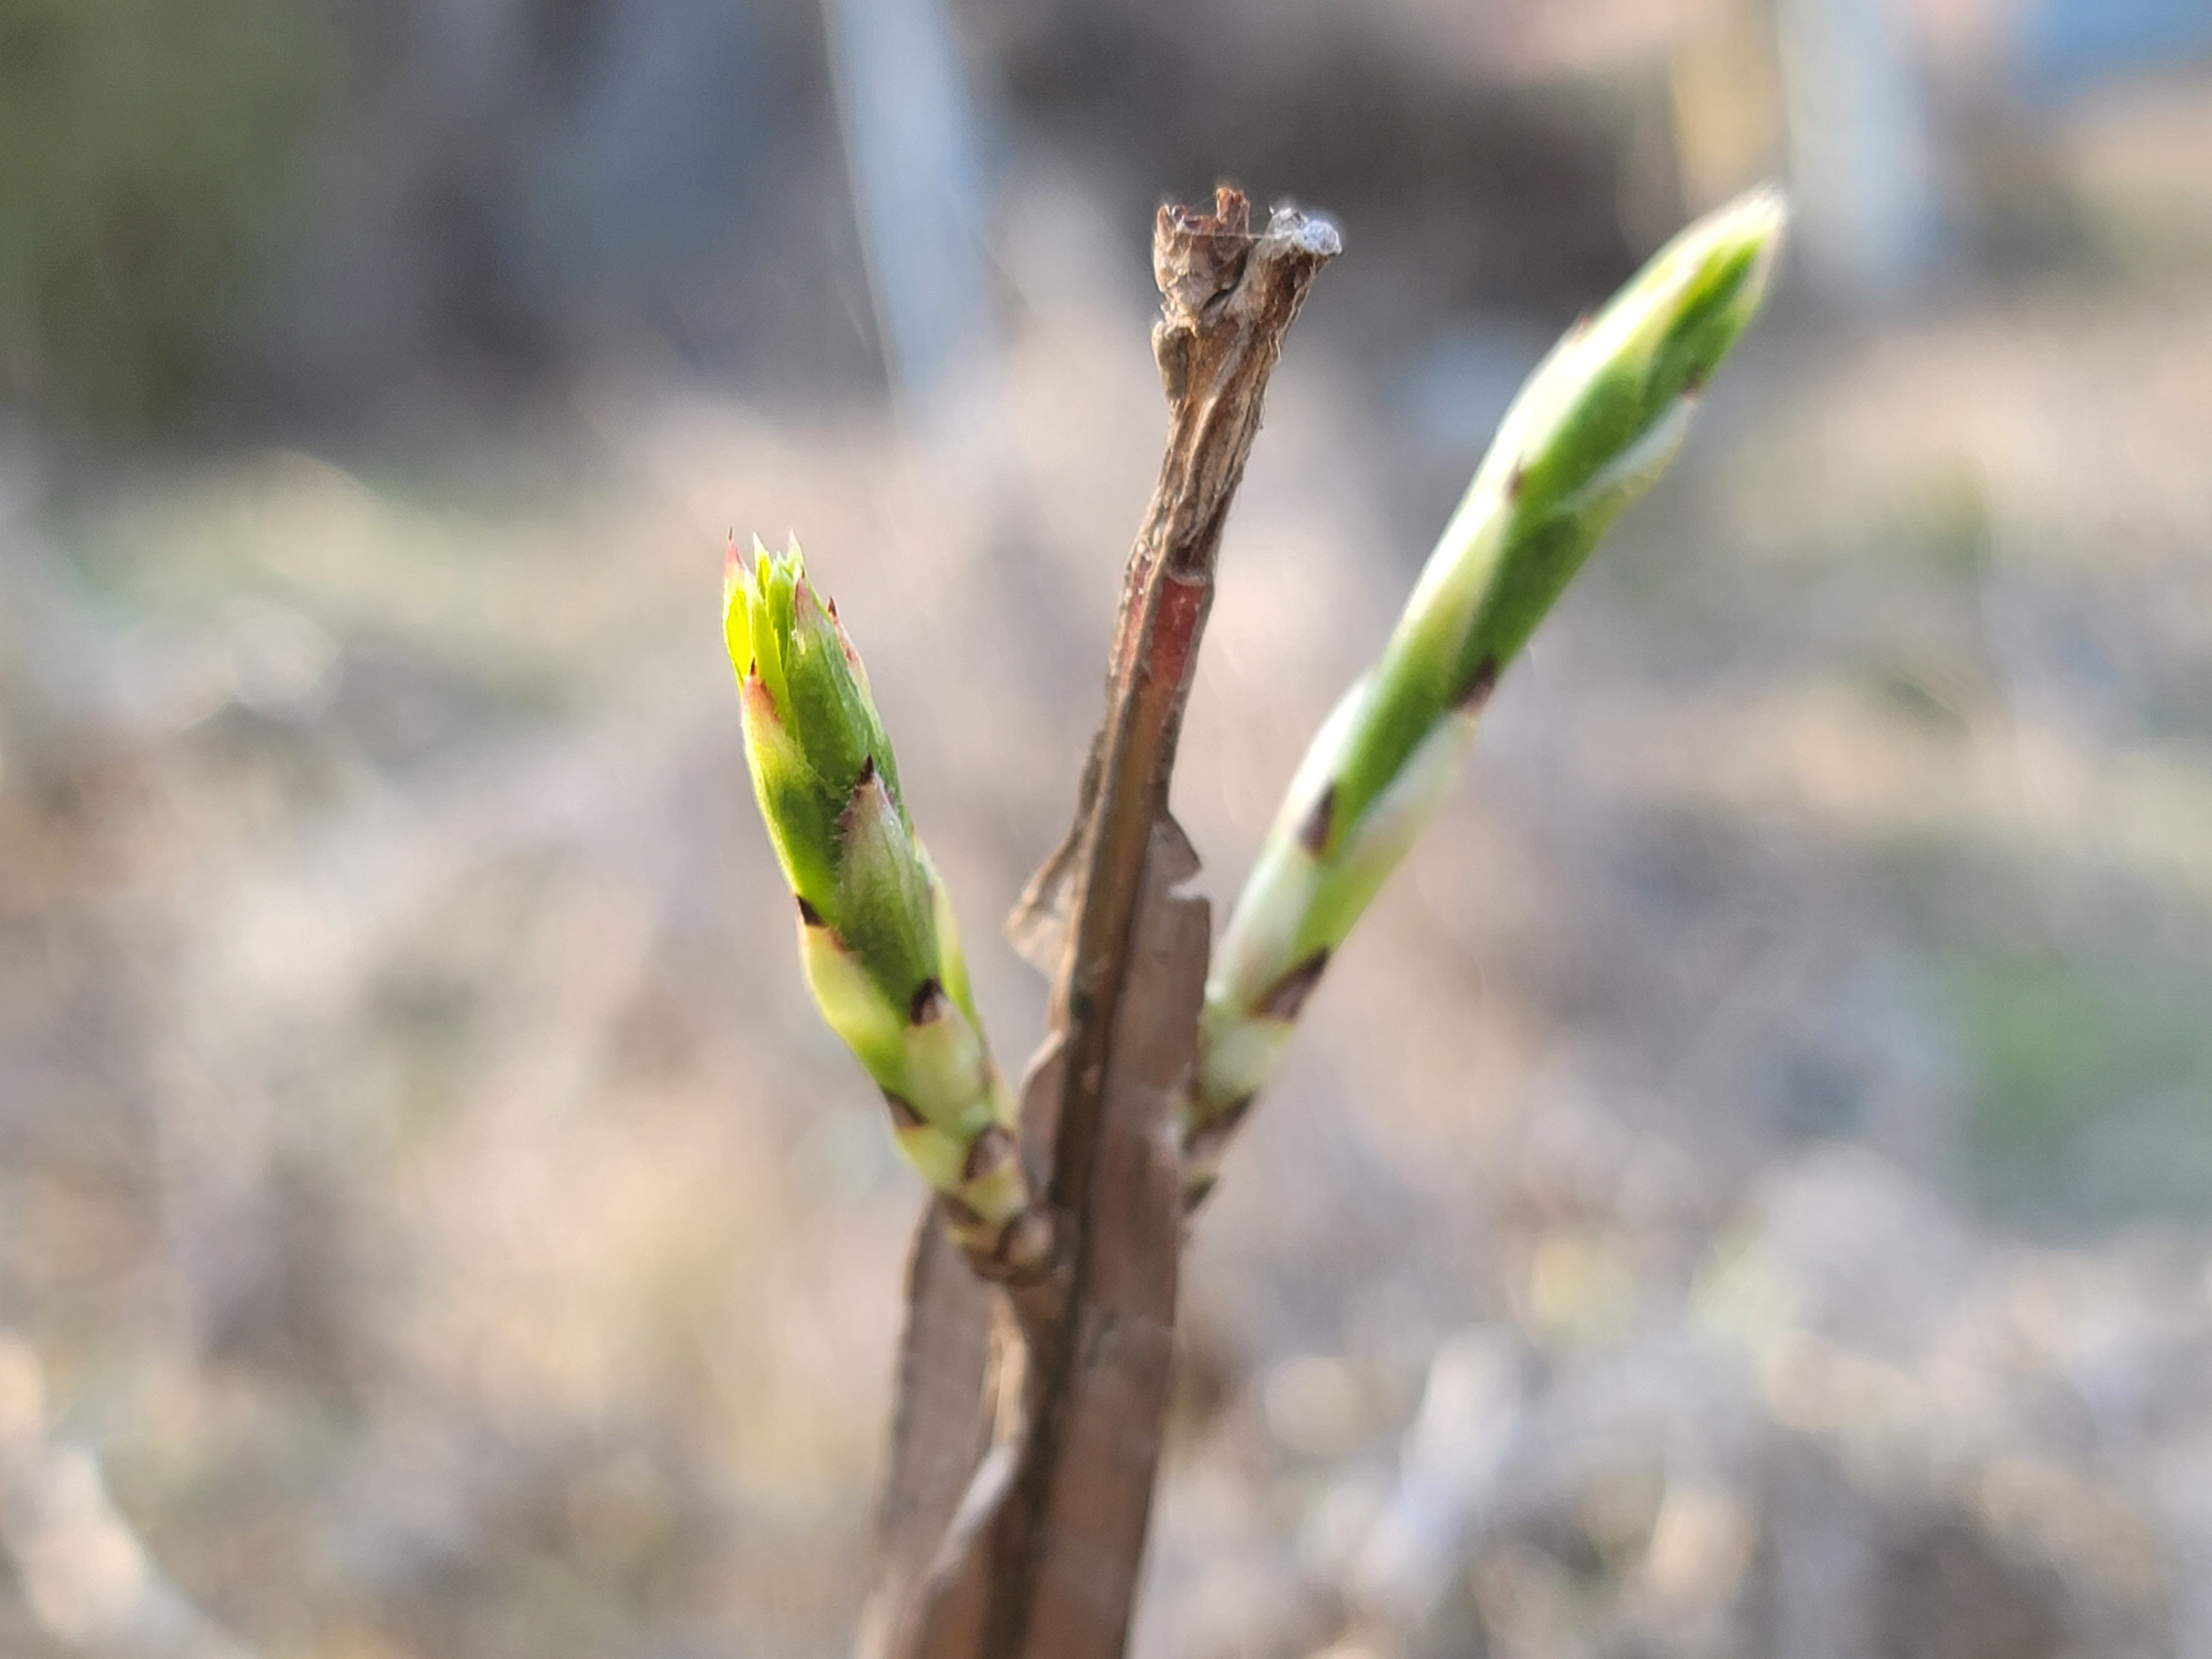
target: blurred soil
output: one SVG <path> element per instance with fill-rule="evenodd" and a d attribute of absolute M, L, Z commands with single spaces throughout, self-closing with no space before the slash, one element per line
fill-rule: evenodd
<path fill-rule="evenodd" d="M 1338 965 L 1194 1238 L 1182 1390 L 1138 1650 L 1146 1656 L 2203 1659 L 2212 1645 L 2212 285 L 2157 270 L 2026 280 L 1879 326 L 1823 321 L 1788 293 L 1706 409 L 1681 469 L 1626 522 L 1496 701 L 1471 778 Z M 1149 484 L 1160 424 L 1133 237 L 1064 191 L 1035 204 L 1010 279 L 1029 301 L 1006 364 L 929 440 L 860 415 L 769 413 L 662 383 L 594 383 L 532 428 L 63 480 L 13 468 L 0 532 L 0 1316 L 40 1406 L 0 1413 L 0 1448 L 82 1447 L 155 1570 L 253 1651 L 365 1659 L 838 1653 L 862 1566 L 914 1182 L 893 1161 L 871 1090 L 813 1015 L 792 964 L 787 906 L 751 807 L 714 614 L 724 531 L 798 532 L 869 660 L 927 836 L 961 904 L 987 1017 L 1010 1064 L 1037 1031 L 1041 990 L 991 933 L 1070 807 L 1122 550 Z M 1325 289 L 1285 360 L 1229 544 L 1177 803 L 1226 898 L 1315 720 L 1370 653 L 1539 336 L 1479 318 L 1413 363 L 1376 359 Z M 16 1486 L 1 1645 L 59 1656 L 89 1591 Z"/>

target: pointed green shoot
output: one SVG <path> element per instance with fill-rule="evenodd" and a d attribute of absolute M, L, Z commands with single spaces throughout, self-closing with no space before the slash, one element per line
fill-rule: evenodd
<path fill-rule="evenodd" d="M 1016 1142 L 1016 1106 L 982 1037 L 948 896 L 911 826 L 890 746 L 859 658 L 835 611 L 812 588 L 797 547 L 770 556 L 756 540 L 749 559 L 732 538 L 725 564 L 725 638 L 738 682 L 749 769 L 771 842 L 797 902 L 801 963 L 818 1009 L 884 1092 L 898 1148 L 942 1198 L 956 1232 L 982 1267 L 1026 1271 L 1049 1237 L 1031 1205 Z"/>
<path fill-rule="evenodd" d="M 1211 1182 L 1225 1137 L 1279 1063 L 1297 1014 L 1337 948 L 1441 803 L 1471 742 L 1476 719 L 1491 690 L 1616 516 L 1662 473 L 1679 447 L 1700 392 L 1761 304 L 1779 247 L 1787 212 L 1779 193 L 1760 190 L 1706 216 L 1664 247 L 1601 312 L 1570 330 L 1523 386 L 1430 558 L 1378 661 L 1338 702 L 1306 754 L 1218 947 L 1206 990 L 1200 1072 L 1185 1106 L 1186 1170 L 1195 1198 Z"/>

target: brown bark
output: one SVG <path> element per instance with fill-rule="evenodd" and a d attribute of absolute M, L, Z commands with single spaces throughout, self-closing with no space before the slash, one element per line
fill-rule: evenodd
<path fill-rule="evenodd" d="M 1086 765 L 1074 827 L 1032 883 L 1008 928 L 1028 956 L 1053 971 L 1052 1029 L 1024 1084 L 1024 1127 L 1055 1219 L 1057 1251 L 1050 1271 L 994 1292 L 958 1272 L 958 1258 L 927 1225 L 917 1243 L 876 1588 L 862 1631 L 861 1652 L 890 1659 L 1116 1659 L 1126 1645 L 1166 1405 L 1182 1204 L 1169 1106 L 1193 1063 L 1210 927 L 1205 902 L 1176 892 L 1198 865 L 1167 806 L 1176 743 L 1209 607 L 1221 532 L 1257 429 L 1266 384 L 1316 271 L 1339 250 L 1334 227 L 1285 207 L 1256 237 L 1242 194 L 1224 187 L 1208 212 L 1164 205 L 1155 225 L 1154 269 L 1164 301 L 1152 342 L 1169 403 L 1170 433 L 1159 477 L 1128 562 L 1107 679 L 1107 715 Z"/>

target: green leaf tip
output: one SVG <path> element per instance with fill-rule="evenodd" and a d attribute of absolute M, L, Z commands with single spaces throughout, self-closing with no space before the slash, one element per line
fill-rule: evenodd
<path fill-rule="evenodd" d="M 1340 699 L 1310 745 L 1215 951 L 1206 984 L 1199 1078 L 1182 1109 L 1193 1191 L 1204 1188 L 1226 1130 L 1278 1066 L 1308 982 L 1297 975 L 1339 946 L 1443 801 L 1493 688 L 1618 514 L 1662 473 L 1679 447 L 1700 393 L 1763 302 L 1787 226 L 1787 204 L 1779 191 L 1763 187 L 1698 220 L 1663 247 L 1605 306 L 1564 335 L 1522 388 L 1426 563 L 1378 661 Z"/>
<path fill-rule="evenodd" d="M 1036 1234 L 1020 1158 L 1010 1155 L 1016 1108 L 982 1038 L 949 900 L 909 823 L 890 746 L 859 656 L 833 605 L 812 586 L 796 543 L 773 555 L 755 538 L 747 554 L 732 534 L 726 545 L 723 604 L 726 646 L 738 680 L 748 767 L 770 840 L 796 900 L 800 964 L 818 1010 L 884 1092 L 896 1146 L 945 1201 L 958 1240 L 997 1273 L 1032 1266 L 1012 1246 Z"/>
<path fill-rule="evenodd" d="M 1564 335 L 1516 397 L 1459 507 L 1438 539 L 1375 674 L 1338 787 L 1334 847 L 1402 768 L 1437 719 L 1455 706 L 1473 713 L 1578 570 L 1615 516 L 1660 476 L 1680 444 L 1698 395 L 1758 309 L 1768 287 L 1787 222 L 1786 202 L 1778 191 L 1762 187 L 1698 221 L 1667 244 L 1601 309 Z"/>
<path fill-rule="evenodd" d="M 1688 412 L 1680 401 L 1695 398 L 1758 309 L 1767 289 L 1788 221 L 1786 201 L 1778 190 L 1761 186 L 1695 222 L 1667 244 L 1593 317 L 1567 332 L 1539 368 L 1510 410 L 1468 495 L 1494 494 L 1522 515 L 1552 512 L 1576 503 L 1618 510 L 1664 467 Z"/>
<path fill-rule="evenodd" d="M 854 650 L 832 610 L 812 586 L 797 544 L 772 555 L 755 538 L 748 557 L 732 535 L 725 549 L 725 638 L 739 683 L 749 765 L 772 841 L 793 891 L 852 945 L 856 932 L 884 945 L 888 954 L 879 966 L 889 975 L 919 979 L 934 957 L 929 889 L 901 799 L 890 745 Z M 886 917 L 873 914 L 877 895 L 895 891 L 913 914 Z M 864 831 L 854 831 L 861 795 L 867 797 Z M 854 894 L 856 866 L 866 870 L 865 892 Z M 857 840 L 864 858 L 848 857 L 848 842 Z M 848 914 L 857 904 L 869 914 Z"/>

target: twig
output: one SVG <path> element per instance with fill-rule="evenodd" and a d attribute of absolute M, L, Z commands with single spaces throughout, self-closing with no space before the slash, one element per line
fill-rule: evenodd
<path fill-rule="evenodd" d="M 1264 389 L 1314 275 L 1341 246 L 1333 224 L 1282 207 L 1257 240 L 1250 236 L 1246 198 L 1224 186 L 1211 215 L 1163 205 L 1155 224 L 1154 271 L 1164 301 L 1152 344 L 1170 404 L 1170 430 L 1159 477 L 1128 562 L 1107 686 L 1107 718 L 1095 745 L 1066 857 L 1055 854 L 1024 898 L 1017 925 L 1064 884 L 1073 921 L 1055 981 L 1054 1007 L 1066 1054 L 1050 1194 L 1058 1206 L 1079 1211 L 1085 1200 L 1115 1010 L 1127 982 L 1125 956 L 1153 824 L 1167 817 L 1169 782 L 1202 630 L 1212 601 L 1219 538 L 1259 425 Z"/>
<path fill-rule="evenodd" d="M 1052 1148 L 1046 1194 L 1057 1218 L 1058 1256 L 1049 1274 L 1010 1287 L 998 1331 L 1000 1411 L 993 1440 L 906 1608 L 878 1622 L 889 1652 L 915 1659 L 1110 1659 L 1122 1651 L 1155 1471 L 1173 1317 L 1180 1185 L 1167 1108 L 1192 1061 L 1207 927 L 1203 904 L 1172 892 L 1197 866 L 1168 810 L 1169 784 L 1227 514 L 1258 428 L 1265 386 L 1314 276 L 1340 246 L 1333 225 L 1284 207 L 1255 238 L 1244 197 L 1224 187 L 1209 212 L 1163 206 L 1155 226 L 1154 266 L 1164 303 L 1152 341 L 1170 411 L 1163 468 L 1127 565 L 1107 682 L 1107 716 L 1087 763 L 1074 827 L 1030 887 L 1008 929 L 1031 958 L 1054 964 L 1053 1031 L 1031 1066 L 1024 1139 Z M 886 1525 L 886 1580 L 913 1572 L 924 1551 L 915 1517 L 945 1498 L 917 1434 L 961 1432 L 957 1412 L 925 1420 L 902 1401 Z M 912 1387 L 918 1358 L 944 1341 L 915 1324 L 935 1311 L 975 1334 L 980 1303 L 963 1291 L 922 1299 L 918 1274 L 901 1386 Z"/>

